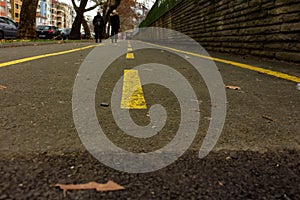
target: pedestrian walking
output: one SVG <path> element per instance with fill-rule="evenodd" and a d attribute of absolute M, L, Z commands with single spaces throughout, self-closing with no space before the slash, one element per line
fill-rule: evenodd
<path fill-rule="evenodd" d="M 118 34 L 120 26 L 120 19 L 118 14 L 116 10 L 113 10 L 111 14 L 110 15 L 111 32 L 111 36 L 112 44 L 115 40 L 115 43 L 117 43 Z"/>
<path fill-rule="evenodd" d="M 100 13 L 101 12 L 97 12 L 97 14 L 94 18 L 93 21 L 95 36 L 96 43 L 98 43 L 98 39 L 100 44 L 102 41 L 102 35 L 104 26 L 104 22 L 103 18 Z"/>

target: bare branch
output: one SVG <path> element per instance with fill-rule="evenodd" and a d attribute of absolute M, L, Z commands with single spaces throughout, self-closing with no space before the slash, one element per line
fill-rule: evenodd
<path fill-rule="evenodd" d="M 96 4 L 93 6 L 84 10 L 84 12 L 87 12 L 92 10 L 96 8 L 100 5 L 102 5 L 102 2 L 101 2 L 97 4 Z"/>
<path fill-rule="evenodd" d="M 75 0 L 71 0 L 73 7 L 75 10 L 76 11 L 80 8 L 76 5 Z"/>

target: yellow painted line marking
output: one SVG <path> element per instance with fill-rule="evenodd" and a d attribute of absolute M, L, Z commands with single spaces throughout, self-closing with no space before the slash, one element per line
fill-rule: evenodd
<path fill-rule="evenodd" d="M 121 108 L 124 109 L 147 109 L 146 101 L 145 100 L 143 91 L 138 72 L 138 70 L 124 70 L 124 74 L 123 87 L 122 93 Z"/>
<path fill-rule="evenodd" d="M 134 54 L 132 53 L 127 53 L 126 55 L 126 59 L 134 59 Z"/>
<path fill-rule="evenodd" d="M 131 48 L 126 49 L 130 52 L 134 50 Z"/>
<path fill-rule="evenodd" d="M 54 56 L 70 53 L 87 49 L 92 48 L 96 46 L 100 46 L 101 44 L 99 45 L 91 45 L 83 47 L 70 50 L 59 52 L 46 54 L 30 57 L 20 59 L 6 62 L 2 63 L 0 63 L 0 68 L 2 67 L 6 67 L 12 65 L 21 63 L 26 62 L 43 58 Z"/>
<path fill-rule="evenodd" d="M 132 48 L 131 44 L 128 44 L 128 48 Z"/>
<path fill-rule="evenodd" d="M 300 83 L 300 77 L 298 77 L 275 71 L 270 70 L 250 65 L 232 61 L 218 58 L 212 57 L 207 56 L 190 52 L 177 49 L 169 47 L 158 45 L 150 43 L 147 43 L 147 44 L 167 49 L 175 52 L 182 53 L 205 59 L 211 60 L 222 63 L 228 64 L 233 66 L 251 70 L 254 71 L 266 74 L 279 78 L 291 81 L 298 83 Z"/>

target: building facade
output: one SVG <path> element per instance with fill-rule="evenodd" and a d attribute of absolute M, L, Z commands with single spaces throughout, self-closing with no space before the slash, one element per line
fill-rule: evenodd
<path fill-rule="evenodd" d="M 51 25 L 57 26 L 59 28 L 70 28 L 72 25 L 74 21 L 75 17 L 75 12 L 72 6 L 65 3 L 59 2 L 55 0 L 52 0 L 52 4 L 51 13 L 52 14 L 51 19 Z"/>
<path fill-rule="evenodd" d="M 22 1 L 20 0 L 11 0 L 11 17 L 14 21 L 19 23 L 20 19 L 20 14 L 22 5 Z"/>
<path fill-rule="evenodd" d="M 5 0 L 0 0 L 0 16 L 7 16 L 7 1 Z"/>
<path fill-rule="evenodd" d="M 73 8 L 73 6 L 54 0 L 39 0 L 36 13 L 36 25 L 52 25 L 56 26 L 60 28 L 66 28 L 71 27 L 74 21 L 75 17 L 75 12 Z M 16 22 L 20 22 L 20 15 L 22 4 L 22 0 L 0 0 L 0 16 L 7 16 L 11 18 Z"/>
<path fill-rule="evenodd" d="M 36 15 L 36 25 L 50 25 L 51 23 L 51 17 L 52 19 L 51 11 L 52 3 L 51 5 L 51 0 L 40 0 L 38 4 Z"/>

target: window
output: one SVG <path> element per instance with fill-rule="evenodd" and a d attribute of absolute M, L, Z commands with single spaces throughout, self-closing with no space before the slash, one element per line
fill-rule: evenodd
<path fill-rule="evenodd" d="M 18 9 L 19 9 L 19 5 L 17 4 L 15 4 L 15 8 Z"/>
<path fill-rule="evenodd" d="M 19 13 L 15 13 L 15 18 L 19 18 Z"/>
<path fill-rule="evenodd" d="M 17 27 L 15 23 L 12 21 L 8 19 L 7 18 L 7 23 L 16 28 Z"/>

